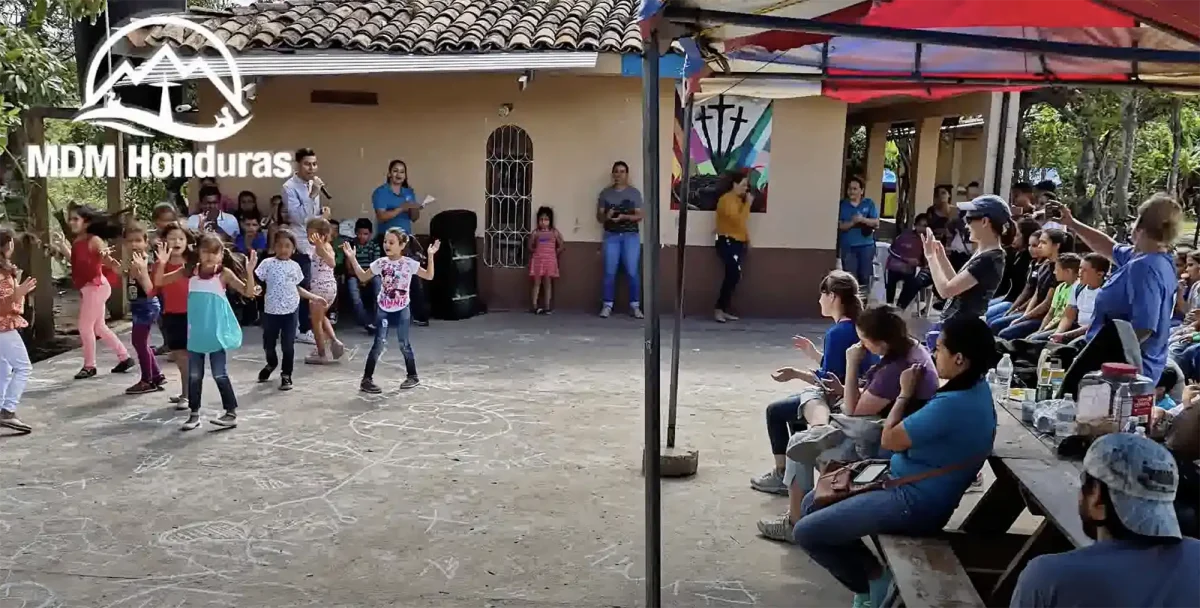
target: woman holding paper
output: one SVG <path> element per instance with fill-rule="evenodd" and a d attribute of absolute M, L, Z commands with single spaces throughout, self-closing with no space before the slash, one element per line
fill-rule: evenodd
<path fill-rule="evenodd" d="M 408 235 L 413 236 L 412 223 L 419 219 L 421 209 L 435 199 L 427 195 L 423 201 L 418 201 L 416 194 L 409 184 L 406 163 L 397 159 L 389 162 L 387 175 L 384 183 L 375 189 L 372 195 L 372 204 L 376 218 L 376 237 L 382 246 L 383 235 L 391 228 L 399 228 Z M 413 280 L 410 289 L 413 322 L 418 325 L 428 325 L 428 306 L 424 299 L 422 280 Z M 404 254 L 421 261 L 424 257 L 420 252 L 420 246 L 415 238 L 409 238 L 408 249 Z"/>

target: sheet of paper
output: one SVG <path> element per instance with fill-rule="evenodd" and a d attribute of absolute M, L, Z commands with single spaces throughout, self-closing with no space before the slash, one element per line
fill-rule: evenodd
<path fill-rule="evenodd" d="M 423 207 L 427 206 L 437 200 L 436 198 L 430 195 L 426 195 L 424 199 L 421 204 L 422 208 Z"/>

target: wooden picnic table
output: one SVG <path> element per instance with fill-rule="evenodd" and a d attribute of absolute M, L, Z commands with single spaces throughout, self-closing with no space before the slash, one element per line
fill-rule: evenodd
<path fill-rule="evenodd" d="M 1019 403 L 996 404 L 998 426 L 993 454 L 988 460 L 996 479 L 960 526 L 960 531 L 974 543 L 995 539 L 1000 544 L 1001 539 L 1014 540 L 1009 531 L 1025 509 L 1044 518 L 1032 536 L 1014 538 L 1019 545 L 1015 553 L 1002 568 L 977 570 L 984 574 L 975 580 L 985 583 L 980 591 L 988 605 L 1008 606 L 1018 575 L 1033 558 L 1044 554 L 1061 552 L 1088 545 L 1093 541 L 1084 534 L 1078 512 L 1078 499 L 1081 483 L 1081 463 L 1059 458 L 1054 440 L 1040 435 L 1022 422 Z M 971 572 L 970 560 L 964 560 L 964 566 Z"/>

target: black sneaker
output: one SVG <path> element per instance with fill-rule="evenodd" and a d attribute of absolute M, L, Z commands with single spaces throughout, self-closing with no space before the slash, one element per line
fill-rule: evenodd
<path fill-rule="evenodd" d="M 94 367 L 83 367 L 73 378 L 77 380 L 94 378 L 97 374 L 97 369 Z"/>
<path fill-rule="evenodd" d="M 270 365 L 266 365 L 258 374 L 258 382 L 262 383 L 269 381 L 270 377 L 274 371 L 276 367 Z"/>
<path fill-rule="evenodd" d="M 170 351 L 165 344 L 157 347 L 153 351 L 156 356 L 162 356 L 167 355 Z"/>
<path fill-rule="evenodd" d="M 281 375 L 281 378 L 279 390 L 284 391 L 288 391 L 292 390 L 293 386 L 293 382 L 290 375 Z"/>
<path fill-rule="evenodd" d="M 227 410 L 221 417 L 210 420 L 210 423 L 219 427 L 226 428 L 235 428 L 237 425 L 237 417 L 233 410 Z"/>
<path fill-rule="evenodd" d="M 420 384 L 420 379 L 416 376 L 409 376 L 400 384 L 400 389 L 410 389 L 415 387 Z"/>
<path fill-rule="evenodd" d="M 126 373 L 133 368 L 136 364 L 132 357 L 127 357 L 126 359 L 118 363 L 111 371 L 111 373 Z"/>
<path fill-rule="evenodd" d="M 364 378 L 360 384 L 360 391 L 370 394 L 380 394 L 383 390 L 375 384 L 371 378 Z"/>
<path fill-rule="evenodd" d="M 187 421 L 183 425 L 181 430 L 186 431 L 193 430 L 199 427 L 200 423 L 200 418 L 198 412 L 194 412 L 189 415 Z"/>
<path fill-rule="evenodd" d="M 162 388 L 150 382 L 144 381 L 140 381 L 124 391 L 126 395 L 138 395 L 151 393 L 163 390 Z"/>

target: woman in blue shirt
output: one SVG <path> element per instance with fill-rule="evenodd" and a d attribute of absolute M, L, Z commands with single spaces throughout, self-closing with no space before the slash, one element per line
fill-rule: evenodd
<path fill-rule="evenodd" d="M 822 379 L 833 377 L 844 384 L 847 368 L 845 352 L 859 340 L 854 324 L 862 310 L 862 303 L 858 296 L 859 285 L 853 276 L 843 271 L 832 271 L 821 281 L 819 301 L 822 316 L 833 319 L 834 323 L 824 334 L 824 351 L 819 350 L 808 338 L 798 335 L 793 338 L 796 348 L 812 360 L 820 362 L 820 368 L 813 370 L 802 370 L 792 367 L 780 368 L 772 376 L 778 383 L 799 379 L 815 386 L 769 405 L 766 410 L 767 426 L 775 465 L 772 470 L 751 480 L 751 488 L 764 492 L 787 495 L 788 490 L 784 482 L 786 463 L 786 448 L 791 435 L 789 427 L 797 432 L 805 427 L 805 411 L 812 414 L 809 421 L 824 423 L 828 417 L 827 395 Z M 861 375 L 879 359 L 871 355 L 863 357 L 859 370 Z M 811 418 L 824 418 L 815 421 Z"/>
<path fill-rule="evenodd" d="M 1065 206 L 1054 206 L 1062 213 L 1060 222 L 1076 233 L 1091 250 L 1111 260 L 1112 268 L 1108 278 L 1096 295 L 1093 317 L 1086 336 L 1089 343 L 1109 321 L 1120 319 L 1131 323 L 1141 345 L 1142 373 L 1156 383 L 1166 365 L 1177 279 L 1174 258 L 1169 251 L 1179 233 L 1183 217 L 1183 210 L 1174 199 L 1164 194 L 1157 194 L 1140 205 L 1132 236 L 1133 245 L 1119 245 L 1109 236 L 1076 220 Z M 1089 354 L 1086 346 L 1073 365 L 1069 376 L 1075 377 L 1091 369 L 1098 369 L 1101 362 L 1121 359 L 1120 353 L 1104 352 Z M 1095 360 L 1094 368 L 1085 363 Z"/>
<path fill-rule="evenodd" d="M 801 517 L 793 531 L 794 542 L 855 594 L 853 606 L 880 605 L 890 580 L 882 566 L 861 539 L 866 535 L 893 534 L 916 536 L 936 534 L 945 526 L 992 449 L 997 418 L 985 376 L 999 358 L 987 323 L 976 317 L 962 316 L 949 319 L 942 327 L 933 360 L 939 377 L 947 381 L 923 407 L 912 412 L 910 405 L 921 379 L 920 366 L 915 365 L 901 374 L 901 389 L 884 424 L 881 447 L 893 453 L 887 475 L 899 483 L 893 487 L 865 492 L 820 509 L 814 505 L 815 491 L 804 497 Z M 933 473 L 919 481 L 904 483 L 905 477 Z"/>
<path fill-rule="evenodd" d="M 839 253 L 843 270 L 852 274 L 857 280 L 864 292 L 869 293 L 873 272 L 873 266 L 875 255 L 875 244 L 874 233 L 879 225 L 879 211 L 874 201 L 864 197 L 865 184 L 860 177 L 852 177 L 847 181 L 846 198 L 840 201 L 838 219 L 839 241 Z"/>
<path fill-rule="evenodd" d="M 421 207 L 413 190 L 408 184 L 406 164 L 400 160 L 392 160 L 389 164 L 386 182 L 372 192 L 372 204 L 377 222 L 377 235 L 381 238 L 391 227 L 403 228 L 406 234 L 412 235 L 412 222 L 419 219 Z"/>

